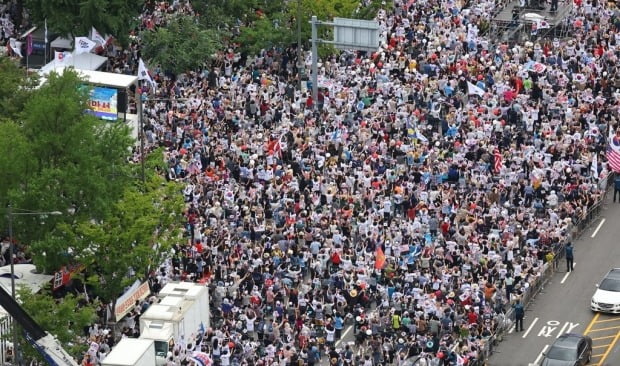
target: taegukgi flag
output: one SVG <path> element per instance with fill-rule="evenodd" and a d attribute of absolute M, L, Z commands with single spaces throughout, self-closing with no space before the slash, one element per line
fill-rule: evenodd
<path fill-rule="evenodd" d="M 151 86 L 155 88 L 157 86 L 156 85 L 149 72 L 143 60 L 139 58 L 138 73 L 138 79 L 140 80 L 144 80 L 148 81 L 151 85 Z"/>

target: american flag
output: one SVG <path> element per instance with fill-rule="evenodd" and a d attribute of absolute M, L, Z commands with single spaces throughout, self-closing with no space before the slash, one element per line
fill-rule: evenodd
<path fill-rule="evenodd" d="M 499 150 L 500 149 L 495 149 L 493 154 L 494 158 L 494 170 L 497 174 L 500 171 L 503 165 L 503 161 L 502 156 Z"/>
<path fill-rule="evenodd" d="M 615 132 L 615 136 L 612 130 L 610 130 L 609 139 L 606 154 L 610 169 L 615 172 L 620 172 L 620 130 Z"/>

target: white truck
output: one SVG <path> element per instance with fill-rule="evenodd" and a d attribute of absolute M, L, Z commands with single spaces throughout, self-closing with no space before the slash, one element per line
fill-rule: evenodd
<path fill-rule="evenodd" d="M 154 341 L 146 339 L 127 338 L 123 338 L 112 350 L 102 362 L 101 366 L 153 366 L 163 364 L 157 362 L 156 358 Z"/>
<path fill-rule="evenodd" d="M 203 324 L 206 328 L 210 327 L 210 300 L 208 288 L 204 285 L 190 282 L 179 282 L 177 283 L 168 283 L 159 292 L 158 297 L 163 299 L 163 298 L 168 296 L 181 297 L 187 300 L 195 301 L 197 308 L 200 313 L 200 319 L 206 319 Z"/>
<path fill-rule="evenodd" d="M 158 364 L 164 361 L 171 343 L 180 341 L 181 337 L 188 339 L 192 336 L 196 336 L 201 328 L 208 328 L 210 324 L 208 289 L 203 285 L 191 283 L 172 283 L 166 285 L 159 293 L 160 302 L 152 305 L 140 317 L 140 338 L 154 341 L 156 355 Z"/>

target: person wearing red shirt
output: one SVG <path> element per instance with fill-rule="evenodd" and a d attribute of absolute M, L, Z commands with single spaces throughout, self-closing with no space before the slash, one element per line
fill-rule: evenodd
<path fill-rule="evenodd" d="M 470 308 L 468 315 L 467 313 L 468 324 L 477 324 L 478 320 L 478 315 Z"/>

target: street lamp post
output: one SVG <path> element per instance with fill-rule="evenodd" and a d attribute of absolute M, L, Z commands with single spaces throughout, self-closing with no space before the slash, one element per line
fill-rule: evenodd
<path fill-rule="evenodd" d="M 7 209 L 8 229 L 9 241 L 10 263 L 11 285 L 11 294 L 13 299 L 16 300 L 16 296 L 15 275 L 14 266 L 15 246 L 13 238 L 13 222 L 14 216 L 42 216 L 51 215 L 55 216 L 62 215 L 61 211 L 38 212 L 22 210 L 15 212 L 13 208 L 10 205 Z M 13 322 L 13 355 L 14 361 L 18 366 L 21 361 L 18 349 L 18 336 L 17 321 L 14 317 Z"/>
<path fill-rule="evenodd" d="M 141 171 L 141 177 L 143 189 L 145 186 L 145 158 L 144 154 L 145 154 L 144 138 L 143 133 L 144 135 L 143 122 L 143 103 L 144 93 L 140 90 L 136 96 L 137 100 L 137 109 L 139 126 L 138 129 L 138 136 L 140 140 L 140 149 Z"/>

